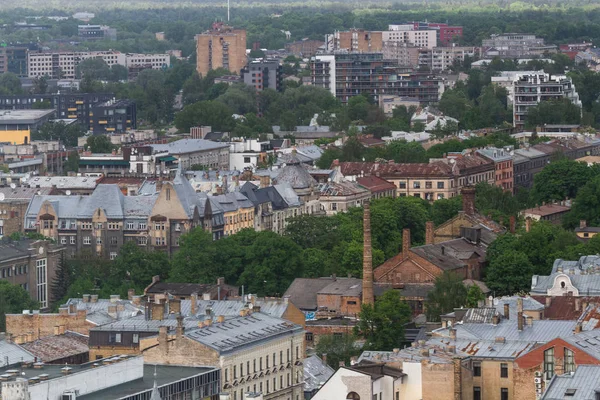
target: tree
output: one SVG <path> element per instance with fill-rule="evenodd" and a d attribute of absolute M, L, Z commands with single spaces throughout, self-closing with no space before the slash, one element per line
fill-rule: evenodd
<path fill-rule="evenodd" d="M 597 211 L 600 210 L 600 174 L 586 183 L 578 192 L 570 211 L 563 219 L 563 225 L 568 228 L 572 229 L 579 225 L 580 220 L 585 220 L 589 226 L 596 226 L 600 225 L 600 213 Z"/>
<path fill-rule="evenodd" d="M 321 335 L 317 343 L 315 351 L 318 356 L 322 358 L 326 357 L 328 365 L 335 369 L 339 368 L 340 362 L 343 361 L 346 365 L 350 365 L 351 358 L 360 354 L 361 351 L 355 344 L 356 339 L 349 328 L 349 333 L 343 334 L 341 338 L 333 335 Z"/>
<path fill-rule="evenodd" d="M 537 204 L 554 200 L 561 201 L 567 198 L 575 198 L 578 192 L 579 188 L 583 187 L 594 175 L 594 170 L 586 165 L 587 164 L 569 160 L 565 158 L 551 163 L 543 168 L 544 169 L 534 176 L 534 183 L 531 195 Z"/>
<path fill-rule="evenodd" d="M 358 323 L 354 329 L 355 334 L 365 339 L 364 350 L 377 350 L 382 351 L 400 347 L 404 339 L 404 325 L 411 321 L 411 311 L 409 306 L 405 302 L 400 299 L 400 294 L 394 290 L 388 290 L 381 296 L 377 298 L 374 305 L 366 304 L 362 305 Z"/>
<path fill-rule="evenodd" d="M 45 94 L 48 88 L 47 76 L 43 76 L 34 78 L 32 92 L 38 94 Z M 48 108 L 52 108 L 51 105 L 50 107 L 46 107 Z M 34 103 L 35 106 L 38 103 Z"/>
<path fill-rule="evenodd" d="M 111 153 L 114 147 L 109 137 L 105 135 L 93 135 L 88 137 L 86 144 L 92 153 Z"/>
<path fill-rule="evenodd" d="M 108 64 L 101 58 L 89 58 L 82 61 L 77 65 L 76 70 L 76 77 L 81 80 L 83 77 L 94 80 L 108 80 L 110 77 L 110 68 Z"/>
<path fill-rule="evenodd" d="M 19 314 L 24 310 L 38 309 L 39 305 L 36 301 L 32 300 L 28 292 L 19 285 L 14 285 L 5 280 L 0 280 L 0 331 L 5 332 L 6 330 L 6 314 L 19 313 Z"/>
<path fill-rule="evenodd" d="M 120 281 L 124 280 L 128 282 L 130 287 L 135 289 L 141 291 L 151 282 L 153 276 L 158 275 L 165 281 L 169 278 L 170 263 L 167 253 L 160 251 L 146 251 L 137 246 L 134 242 L 129 241 L 122 246 L 117 257 L 114 261 L 112 268 L 113 272 L 110 277 L 116 281 Z"/>
<path fill-rule="evenodd" d="M 430 215 L 432 220 L 436 226 L 438 226 L 455 217 L 462 208 L 462 196 L 456 196 L 452 198 L 436 200 L 431 206 Z"/>
<path fill-rule="evenodd" d="M 20 79 L 13 73 L 7 72 L 0 75 L 0 94 L 7 95 L 14 95 L 22 93 L 22 87 Z"/>
<path fill-rule="evenodd" d="M 475 284 L 469 286 L 467 293 L 466 302 L 466 306 L 470 308 L 473 308 L 478 307 L 480 301 L 481 301 L 485 300 L 485 296 L 479 286 Z"/>
<path fill-rule="evenodd" d="M 108 77 L 109 80 L 114 82 L 125 81 L 128 79 L 129 72 L 128 71 L 127 67 L 124 66 L 119 64 L 115 64 L 110 67 L 110 71 Z"/>
<path fill-rule="evenodd" d="M 67 293 L 69 287 L 72 283 L 74 279 L 73 272 L 71 267 L 68 263 L 65 257 L 63 253 L 57 267 L 55 276 L 50 285 L 51 297 L 54 301 L 53 308 L 57 308 L 56 306 L 60 304 L 60 302 Z"/>
<path fill-rule="evenodd" d="M 441 315 L 451 312 L 456 308 L 466 305 L 467 295 L 467 290 L 462 281 L 460 276 L 452 272 L 445 272 L 435 279 L 433 290 L 429 292 L 428 297 L 426 313 L 428 321 L 439 321 Z"/>
<path fill-rule="evenodd" d="M 63 164 L 63 169 L 65 173 L 72 172 L 78 172 L 79 168 L 79 163 L 80 157 L 78 152 L 77 151 L 73 151 L 68 154 L 68 156 L 67 161 Z"/>
<path fill-rule="evenodd" d="M 516 293 L 529 290 L 531 286 L 531 276 L 534 275 L 534 267 L 525 253 L 513 250 L 508 250 L 496 258 L 492 259 L 486 271 L 486 283 L 489 289 L 493 292 L 495 296 L 513 295 Z"/>
<path fill-rule="evenodd" d="M 569 99 L 563 98 L 560 99 L 544 101 L 533 107 L 529 108 L 526 120 L 526 127 L 532 128 L 546 124 L 579 124 L 581 120 L 581 109 L 576 105 L 572 103 Z"/>
<path fill-rule="evenodd" d="M 180 241 L 180 250 L 174 254 L 169 281 L 174 282 L 211 282 L 215 281 L 217 277 L 221 276 L 219 267 L 215 262 L 217 253 L 211 233 L 203 230 L 200 226 L 181 236 Z"/>
<path fill-rule="evenodd" d="M 218 101 L 202 101 L 185 106 L 183 110 L 176 115 L 175 120 L 175 125 L 180 132 L 189 132 L 189 129 L 194 126 L 211 126 L 216 131 L 230 131 L 235 127 L 235 122 L 232 116 L 233 112 L 228 106 Z"/>
<path fill-rule="evenodd" d="M 49 122 L 45 123 L 38 129 L 32 133 L 32 140 L 60 140 L 65 146 L 72 147 L 76 147 L 78 144 L 78 138 L 84 135 L 85 133 L 82 127 L 79 123 L 75 123 L 67 125 L 62 121 L 58 121 L 56 122 Z"/>

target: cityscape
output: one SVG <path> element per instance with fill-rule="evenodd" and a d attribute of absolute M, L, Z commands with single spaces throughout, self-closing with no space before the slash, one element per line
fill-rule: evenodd
<path fill-rule="evenodd" d="M 0 6 L 0 400 L 600 400 L 600 49 L 600 6 L 591 2 L 486 1 L 431 2 L 298 3 L 286 0 L 233 4 L 136 0 L 125 4 L 57 1 L 45 4 L 27 1 Z"/>

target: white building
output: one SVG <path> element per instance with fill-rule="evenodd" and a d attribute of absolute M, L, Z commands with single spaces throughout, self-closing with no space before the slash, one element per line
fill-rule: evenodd
<path fill-rule="evenodd" d="M 383 400 L 404 399 L 407 397 L 400 395 L 403 391 L 403 380 L 406 375 L 402 370 L 388 366 L 382 363 L 369 363 L 371 362 L 351 367 L 341 367 L 336 372 L 321 388 L 314 396 L 311 400 L 366 400 L 379 399 Z"/>
<path fill-rule="evenodd" d="M 419 54 L 419 66 L 427 67 L 432 71 L 446 71 L 452 66 L 455 61 L 463 62 L 466 56 L 473 58 L 480 56 L 480 49 L 476 47 L 470 47 L 453 46 L 449 47 L 437 47 L 430 49 L 422 49 Z"/>
<path fill-rule="evenodd" d="M 251 139 L 235 138 L 229 143 L 230 149 L 229 158 L 230 156 L 229 164 L 231 169 L 240 170 L 247 168 L 255 169 L 261 163 L 267 163 L 270 154 L 272 156 L 274 152 L 269 141 L 262 142 L 256 139 Z"/>
<path fill-rule="evenodd" d="M 382 31 L 382 39 L 384 43 L 389 42 L 393 42 L 410 44 L 418 47 L 433 48 L 437 46 L 437 30 L 414 30 L 414 26 L 410 25 L 390 25 L 388 31 Z"/>
<path fill-rule="evenodd" d="M 91 52 L 54 52 L 28 53 L 28 77 L 33 78 L 46 75 L 55 79 L 75 79 L 77 67 L 81 61 L 91 58 L 102 58 L 108 66 L 116 65 L 121 65 L 128 68 L 141 65 L 146 66 L 150 65 L 152 69 L 161 69 L 170 66 L 170 56 L 167 54 L 127 54 L 114 51 L 95 51 Z"/>

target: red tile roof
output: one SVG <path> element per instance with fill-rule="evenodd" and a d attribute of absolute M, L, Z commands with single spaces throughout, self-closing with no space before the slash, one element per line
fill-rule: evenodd
<path fill-rule="evenodd" d="M 360 162 L 341 162 L 339 164 L 343 175 L 347 176 L 376 175 L 384 177 L 451 177 L 452 175 L 450 166 L 440 162 L 432 163 L 396 163 L 392 162 L 386 163 Z"/>
<path fill-rule="evenodd" d="M 558 204 L 549 204 L 520 211 L 522 215 L 530 214 L 534 215 L 545 216 L 566 212 L 570 210 L 570 206 L 566 206 Z"/>

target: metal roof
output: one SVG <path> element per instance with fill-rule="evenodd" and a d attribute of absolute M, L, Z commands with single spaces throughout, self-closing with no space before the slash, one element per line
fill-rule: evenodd
<path fill-rule="evenodd" d="M 310 392 L 319 389 L 335 372 L 331 367 L 316 355 L 312 355 L 304 360 L 304 392 Z"/>
<path fill-rule="evenodd" d="M 202 139 L 182 139 L 166 144 L 154 144 L 150 145 L 155 153 L 167 152 L 171 155 L 176 155 L 218 149 L 229 148 L 229 144 L 223 143 L 219 143 Z"/>
<path fill-rule="evenodd" d="M 6 341 L 4 334 L 0 334 L 0 367 L 4 367 L 16 364 L 19 364 L 23 361 L 34 361 L 35 358 L 36 357 L 29 352 L 18 345 L 11 342 Z"/>
<path fill-rule="evenodd" d="M 36 176 L 38 177 L 32 177 L 24 183 L 33 188 L 37 187 L 44 188 L 50 188 L 54 186 L 58 188 L 71 189 L 94 189 L 97 184 L 98 178 L 86 177 L 70 177 L 66 176 L 46 177 Z"/>
<path fill-rule="evenodd" d="M 207 308 L 212 316 L 217 316 L 221 315 L 227 317 L 239 316 L 241 310 L 248 306 L 248 302 L 240 300 L 198 300 L 196 316 L 199 318 L 208 314 Z M 269 315 L 273 317 L 282 318 L 288 308 L 288 304 L 284 301 L 279 299 L 273 299 L 255 298 L 254 305 L 260 307 L 260 312 Z M 181 300 L 181 315 L 187 316 L 191 316 L 191 300 Z"/>
<path fill-rule="evenodd" d="M 242 348 L 256 345 L 271 340 L 276 337 L 287 336 L 304 332 L 302 327 L 293 323 L 261 313 L 253 313 L 247 316 L 242 316 L 207 326 L 191 331 L 186 331 L 185 336 L 201 343 L 217 351 L 221 354 L 236 351 Z"/>
<path fill-rule="evenodd" d="M 43 188 L 39 189 L 35 188 L 30 188 L 21 186 L 14 189 L 7 187 L 0 187 L 0 198 L 2 194 L 4 199 L 5 200 L 0 200 L 0 202 L 5 202 L 17 200 L 25 200 L 29 201 L 36 195 L 47 195 L 51 192 L 51 188 Z"/>
<path fill-rule="evenodd" d="M 60 359 L 80 354 L 89 352 L 88 341 L 88 337 L 74 332 L 66 332 L 65 334 L 46 336 L 34 341 L 22 344 L 21 347 L 28 351 L 43 362 L 48 363 Z"/>
<path fill-rule="evenodd" d="M 579 365 L 574 373 L 569 373 L 562 375 L 555 375 L 548 385 L 544 394 L 542 395 L 541 400 L 562 400 L 566 399 L 577 400 L 592 400 L 597 398 L 597 393 L 600 392 L 600 366 L 596 365 Z"/>

